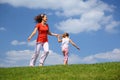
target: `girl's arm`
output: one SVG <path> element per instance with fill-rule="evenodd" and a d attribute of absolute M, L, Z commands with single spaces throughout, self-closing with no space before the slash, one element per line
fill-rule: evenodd
<path fill-rule="evenodd" d="M 61 37 L 60 39 L 60 35 L 58 35 L 58 41 L 59 43 L 62 42 Z"/>
<path fill-rule="evenodd" d="M 36 34 L 37 30 L 37 29 L 36 27 L 28 38 L 28 41 L 30 41 L 32 37 Z"/>
<path fill-rule="evenodd" d="M 70 39 L 69 42 L 75 47 L 79 50 L 81 49 Z"/>

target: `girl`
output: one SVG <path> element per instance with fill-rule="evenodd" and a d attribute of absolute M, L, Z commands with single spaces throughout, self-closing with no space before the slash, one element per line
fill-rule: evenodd
<path fill-rule="evenodd" d="M 49 31 L 49 27 L 47 23 L 46 24 L 47 20 L 47 16 L 45 14 L 41 14 L 37 16 L 36 15 L 35 20 L 37 23 L 33 31 L 29 37 L 28 36 L 28 41 L 30 41 L 30 40 L 36 33 L 38 30 L 38 36 L 36 42 L 35 52 L 32 57 L 30 61 L 30 66 L 34 66 L 39 55 L 41 47 L 42 48 L 43 46 L 44 52 L 41 56 L 40 59 L 40 64 L 38 65 L 43 66 L 45 60 L 48 55 L 49 51 L 48 36 L 49 35 L 58 37 L 56 36 L 58 35 Z"/>
<path fill-rule="evenodd" d="M 69 44 L 68 46 L 69 42 L 75 47 L 79 50 L 81 49 L 69 38 L 69 34 L 68 33 L 64 33 L 62 36 L 62 38 L 61 40 L 59 35 L 58 38 L 58 42 L 62 42 L 62 47 L 61 45 L 62 49 L 62 52 L 64 56 L 64 65 L 68 64 L 68 51 L 69 53 L 68 48 Z"/>

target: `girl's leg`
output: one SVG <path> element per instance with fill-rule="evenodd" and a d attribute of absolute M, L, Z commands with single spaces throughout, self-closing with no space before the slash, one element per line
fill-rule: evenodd
<path fill-rule="evenodd" d="M 32 56 L 32 57 L 30 61 L 30 66 L 34 66 L 38 57 L 40 52 L 40 48 L 42 47 L 42 43 L 36 43 L 35 52 Z"/>
<path fill-rule="evenodd" d="M 40 66 L 43 66 L 45 60 L 48 55 L 49 51 L 49 46 L 48 42 L 45 42 L 43 45 L 44 52 L 41 56 L 40 61 Z"/>
<path fill-rule="evenodd" d="M 66 47 L 63 52 L 64 58 L 64 65 L 68 64 L 68 49 Z"/>

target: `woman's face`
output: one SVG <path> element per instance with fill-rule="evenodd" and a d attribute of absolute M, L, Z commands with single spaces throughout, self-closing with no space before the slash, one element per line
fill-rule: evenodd
<path fill-rule="evenodd" d="M 46 22 L 47 22 L 47 18 L 46 14 L 43 18 L 43 21 Z"/>

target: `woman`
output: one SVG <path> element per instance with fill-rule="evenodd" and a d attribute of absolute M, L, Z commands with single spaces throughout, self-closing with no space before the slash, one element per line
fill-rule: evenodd
<path fill-rule="evenodd" d="M 81 49 L 69 38 L 69 34 L 68 33 L 64 33 L 62 36 L 62 39 L 61 39 L 59 34 L 58 38 L 58 42 L 62 42 L 62 47 L 61 45 L 63 55 L 64 57 L 64 65 L 68 64 L 68 56 L 69 48 L 68 50 L 69 44 L 70 43 L 79 50 Z"/>
<path fill-rule="evenodd" d="M 35 53 L 33 55 L 31 60 L 30 61 L 30 66 L 35 66 L 35 64 L 40 52 L 40 50 L 43 46 L 44 52 L 41 56 L 40 58 L 40 62 L 39 66 L 43 66 L 45 60 L 48 55 L 49 51 L 48 36 L 48 35 L 55 36 L 57 37 L 58 35 L 49 31 L 49 27 L 47 23 L 46 24 L 47 20 L 47 16 L 44 14 L 39 14 L 39 15 L 35 17 L 35 20 L 37 23 L 33 31 L 29 37 L 28 36 L 28 41 L 30 41 L 30 40 L 36 33 L 38 30 L 38 36 L 36 42 Z"/>

